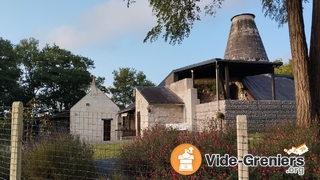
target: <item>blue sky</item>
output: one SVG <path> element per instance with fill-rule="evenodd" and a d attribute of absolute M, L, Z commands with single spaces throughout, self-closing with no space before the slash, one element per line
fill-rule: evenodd
<path fill-rule="evenodd" d="M 235 15 L 243 13 L 252 13 L 256 16 L 255 21 L 270 61 L 281 58 L 286 62 L 291 56 L 287 23 L 279 29 L 277 23 L 264 16 L 260 0 L 227 0 L 217 12 L 216 16 L 203 16 L 201 21 L 196 22 L 189 38 L 185 39 L 182 44 L 173 46 L 159 38 L 157 42 L 149 43 L 143 43 L 144 36 L 156 23 L 156 19 L 152 14 L 152 10 L 146 0 L 139 0 L 129 8 L 126 7 L 126 2 L 122 0 L 89 0 L 85 1 L 67 0 L 44 1 L 40 0 L 15 0 L 11 1 L 0 0 L 1 9 L 0 14 L 0 37 L 9 40 L 14 44 L 18 44 L 20 40 L 32 37 L 39 40 L 41 49 L 46 43 L 51 45 L 54 43 L 64 49 L 70 50 L 72 53 L 90 58 L 95 62 L 95 69 L 91 70 L 92 75 L 106 77 L 105 86 L 112 86 L 113 78 L 112 71 L 117 70 L 121 67 L 129 67 L 144 72 L 149 80 L 158 84 L 174 69 L 214 58 L 223 58 L 226 46 L 231 23 L 230 19 Z M 311 16 L 311 3 L 305 5 L 305 22 L 307 41 L 309 41 Z"/>

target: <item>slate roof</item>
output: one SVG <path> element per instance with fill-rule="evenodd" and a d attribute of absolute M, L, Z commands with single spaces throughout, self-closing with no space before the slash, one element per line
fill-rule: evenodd
<path fill-rule="evenodd" d="M 119 113 L 124 113 L 130 111 L 135 110 L 135 103 L 132 104 L 118 112 Z"/>
<path fill-rule="evenodd" d="M 184 103 L 181 99 L 170 90 L 165 87 L 143 86 L 141 86 L 136 88 L 142 95 L 147 101 L 150 104 L 170 104 L 183 105 Z"/>
<path fill-rule="evenodd" d="M 257 75 L 255 76 L 248 76 L 243 78 L 242 81 L 245 87 L 249 90 L 253 97 L 257 100 L 271 100 L 272 98 L 271 85 L 271 79 L 270 75 Z M 295 96 L 294 85 L 293 76 L 285 75 L 275 75 L 275 88 L 276 100 L 290 100 L 294 101 L 295 100 Z"/>

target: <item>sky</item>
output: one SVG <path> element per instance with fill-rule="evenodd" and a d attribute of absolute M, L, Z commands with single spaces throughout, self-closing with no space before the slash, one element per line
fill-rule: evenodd
<path fill-rule="evenodd" d="M 185 39 L 181 45 L 172 45 L 160 38 L 155 42 L 142 43 L 146 34 L 156 23 L 157 18 L 152 15 L 152 9 L 146 0 L 138 0 L 127 9 L 126 2 L 122 0 L 57 0 L 53 1 L 33 0 L 0 0 L 0 35 L 3 39 L 10 40 L 12 44 L 16 45 L 23 39 L 34 38 L 38 40 L 40 49 L 46 44 L 53 45 L 54 43 L 63 49 L 69 50 L 74 54 L 90 58 L 95 64 L 95 69 L 89 71 L 96 76 L 105 77 L 105 86 L 112 86 L 113 80 L 112 71 L 127 67 L 144 72 L 148 79 L 157 85 L 174 69 L 215 58 L 223 58 L 231 25 L 231 18 L 236 15 L 244 13 L 251 13 L 255 15 L 255 22 L 270 61 L 281 58 L 285 63 L 291 58 L 291 54 L 287 24 L 279 28 L 277 23 L 264 15 L 260 0 L 228 0 L 224 2 L 222 9 L 218 9 L 215 16 L 203 15 L 200 21 L 196 21 L 189 37 Z M 308 43 L 310 37 L 311 17 L 311 4 L 305 4 L 305 28 Z M 203 0 L 203 5 L 210 0 Z"/>

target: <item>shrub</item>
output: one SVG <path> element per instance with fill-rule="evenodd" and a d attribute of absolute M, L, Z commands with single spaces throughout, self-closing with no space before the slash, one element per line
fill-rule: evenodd
<path fill-rule="evenodd" d="M 218 131 L 210 130 L 200 133 L 194 133 L 187 131 L 180 132 L 176 130 L 166 128 L 160 125 L 157 125 L 148 130 L 144 130 L 143 137 L 138 137 L 134 142 L 124 146 L 121 150 L 118 164 L 124 173 L 130 176 L 133 176 L 137 179 L 215 179 L 237 179 L 237 168 L 235 167 L 222 168 L 218 167 L 208 167 L 205 159 L 204 154 L 209 153 L 225 154 L 227 153 L 236 156 L 236 136 L 235 131 L 224 133 Z M 198 171 L 194 175 L 185 176 L 175 173 L 170 163 L 170 157 L 171 153 L 175 147 L 184 143 L 188 143 L 197 147 L 203 156 L 202 164 Z"/>
<path fill-rule="evenodd" d="M 289 157 L 294 155 L 288 155 L 283 149 L 289 149 L 293 146 L 298 146 L 303 143 L 305 143 L 309 150 L 303 155 L 305 159 L 305 163 L 304 167 L 305 173 L 302 177 L 296 174 L 286 174 L 286 170 L 290 167 L 262 167 L 250 168 L 250 178 L 257 179 L 320 179 L 320 142 L 317 138 L 317 134 L 318 130 L 316 126 L 314 127 L 297 127 L 292 121 L 286 121 L 281 124 L 276 126 L 271 126 L 265 134 L 264 132 L 261 139 L 261 143 L 259 143 L 250 150 L 251 154 L 262 156 L 275 156 L 278 154 Z"/>
<path fill-rule="evenodd" d="M 62 133 L 48 136 L 41 136 L 32 142 L 24 146 L 22 157 L 22 177 L 25 179 L 52 179 L 56 180 L 65 179 L 92 179 L 97 178 L 98 172 L 97 168 L 93 164 L 93 152 L 88 145 L 80 141 L 80 139 L 69 134 Z"/>
<path fill-rule="evenodd" d="M 213 153 L 222 155 L 227 154 L 237 157 L 236 131 L 230 129 L 223 133 L 209 128 L 205 131 L 200 133 L 194 133 L 186 131 L 179 132 L 173 129 L 168 129 L 160 125 L 156 125 L 150 129 L 145 131 L 143 137 L 139 137 L 132 143 L 125 145 L 120 151 L 118 166 L 127 176 L 139 179 L 224 179 L 238 179 L 237 166 L 233 167 L 208 167 L 204 155 L 207 153 L 211 154 Z M 287 149 L 305 143 L 310 150 L 302 155 L 305 159 L 305 173 L 303 177 L 296 174 L 286 174 L 286 170 L 290 167 L 249 167 L 249 175 L 250 179 L 320 179 L 320 144 L 317 138 L 317 127 L 298 127 L 291 121 L 275 126 L 271 126 L 266 132 L 261 133 L 261 138 L 255 146 L 249 147 L 249 153 L 258 156 L 275 156 L 279 154 L 286 157 L 290 156 L 284 152 L 285 147 Z M 175 147 L 184 143 L 188 143 L 194 145 L 200 150 L 203 160 L 199 169 L 195 174 L 187 176 L 180 175 L 176 173 L 171 166 L 170 161 L 170 157 L 171 153 Z M 118 176 L 125 177 L 118 174 Z"/>

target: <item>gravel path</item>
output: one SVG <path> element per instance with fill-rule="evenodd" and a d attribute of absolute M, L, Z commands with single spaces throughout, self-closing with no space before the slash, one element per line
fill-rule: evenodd
<path fill-rule="evenodd" d="M 117 159 L 116 158 L 112 158 L 110 159 L 104 159 L 96 160 L 94 161 L 94 165 L 97 166 L 101 174 L 102 173 L 108 175 L 112 175 L 113 171 L 115 168 L 115 164 Z"/>

